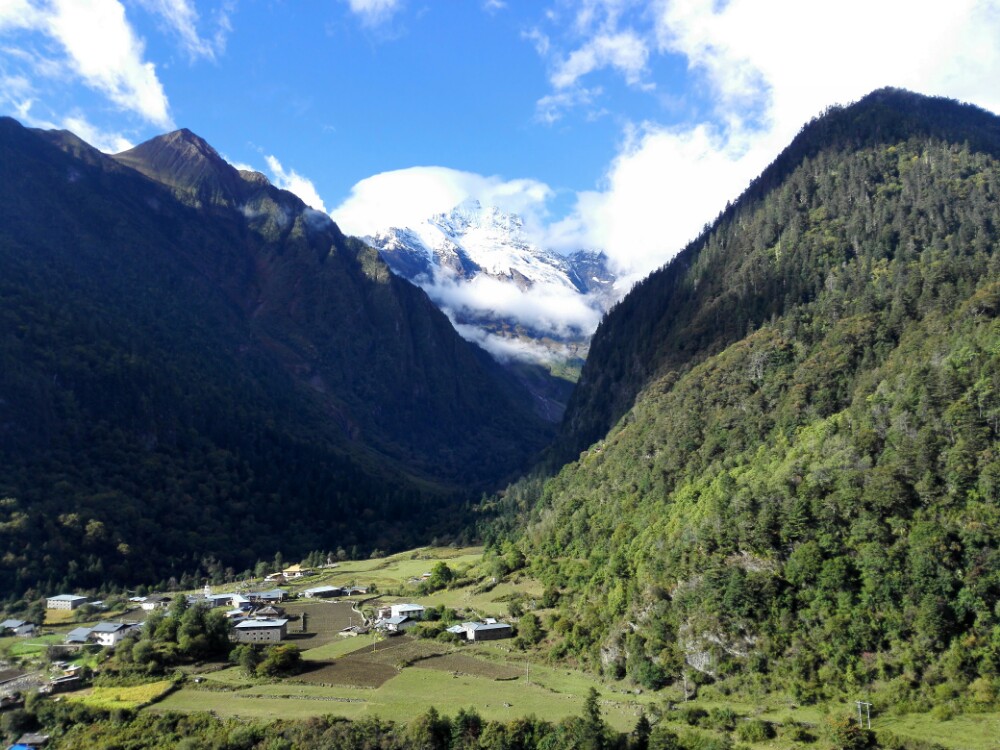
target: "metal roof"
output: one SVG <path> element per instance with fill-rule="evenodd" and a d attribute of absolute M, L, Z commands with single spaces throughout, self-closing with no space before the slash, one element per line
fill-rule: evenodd
<path fill-rule="evenodd" d="M 235 629 L 273 628 L 281 627 L 287 624 L 288 619 L 272 619 L 254 619 L 246 620 L 235 625 Z"/>
<path fill-rule="evenodd" d="M 92 631 L 92 628 L 86 627 L 81 627 L 71 630 L 66 637 L 66 642 L 76 642 L 87 641 Z"/>
<path fill-rule="evenodd" d="M 106 633 L 113 633 L 132 626 L 119 622 L 102 622 L 93 627 L 93 632 Z"/>

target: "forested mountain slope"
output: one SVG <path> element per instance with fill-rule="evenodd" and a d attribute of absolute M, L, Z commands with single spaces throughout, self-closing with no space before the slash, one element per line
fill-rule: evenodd
<path fill-rule="evenodd" d="M 51 588 L 159 580 L 213 558 L 238 569 L 259 557 L 360 544 L 365 549 L 420 540 L 472 493 L 509 474 L 530 457 L 546 438 L 546 427 L 533 415 L 529 397 L 487 354 L 463 341 L 422 291 L 392 275 L 373 249 L 343 236 L 333 222 L 255 173 L 237 171 L 187 130 L 158 138 L 114 160 L 67 133 L 30 131 L 8 118 L 0 126 L 0 499 L 0 589 L 8 593 L 39 585 Z"/>
<path fill-rule="evenodd" d="M 727 251 L 699 236 L 664 268 L 648 277 L 601 322 L 577 388 L 571 399 L 557 447 L 558 457 L 565 462 L 602 437 L 633 404 L 637 395 L 655 377 L 705 358 L 739 339 L 764 322 L 816 297 L 826 280 L 822 269 L 844 259 L 836 254 L 795 253 L 797 268 L 787 254 L 783 263 L 762 263 L 761 243 L 772 244 L 778 230 L 777 217 L 762 218 L 753 226 L 754 237 L 747 237 L 745 213 L 783 185 L 793 172 L 821 153 L 853 151 L 922 138 L 969 146 L 972 151 L 1000 157 L 1000 119 L 978 108 L 943 99 L 926 97 L 888 88 L 871 94 L 855 106 L 831 108 L 825 115 L 807 124 L 784 152 L 751 185 L 736 204 L 744 216 L 736 217 L 735 207 L 727 206 L 712 229 L 738 235 L 757 252 L 751 255 L 736 248 Z M 882 234 L 891 229 L 866 227 L 870 241 L 896 241 Z M 860 227 L 853 227 L 848 241 L 861 241 Z M 882 181 L 883 176 L 874 171 L 859 178 Z"/>
<path fill-rule="evenodd" d="M 622 408 L 627 410 L 610 432 L 536 492 L 528 481 L 508 491 L 507 504 L 531 515 L 520 542 L 531 564 L 547 582 L 564 590 L 558 648 L 652 687 L 680 677 L 686 669 L 716 676 L 748 671 L 803 692 L 866 684 L 873 680 L 962 684 L 1000 668 L 1000 330 L 1000 160 L 1000 119 L 970 107 L 887 89 L 814 121 L 760 179 L 676 260 L 635 289 L 605 320 L 595 338 L 573 417 L 584 435 Z M 605 409 L 596 390 L 616 395 L 617 402 Z"/>

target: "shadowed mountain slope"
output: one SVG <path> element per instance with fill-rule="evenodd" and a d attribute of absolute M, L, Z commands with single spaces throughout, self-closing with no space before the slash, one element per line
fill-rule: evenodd
<path fill-rule="evenodd" d="M 168 134 L 112 159 L 67 133 L 30 131 L 5 118 L 0 121 L 0 319 L 0 498 L 0 544 L 7 555 L 0 566 L 6 591 L 39 584 L 90 586 L 107 581 L 154 580 L 197 567 L 209 556 L 242 567 L 259 556 L 349 546 L 394 546 L 455 525 L 451 503 L 467 499 L 525 463 L 547 438 L 546 426 L 533 416 L 529 396 L 482 351 L 462 340 L 422 291 L 392 275 L 373 250 L 343 235 L 333 222 L 254 173 L 239 173 L 187 130 Z"/>

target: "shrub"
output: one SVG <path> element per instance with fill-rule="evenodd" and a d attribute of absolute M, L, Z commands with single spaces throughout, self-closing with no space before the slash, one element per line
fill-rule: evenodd
<path fill-rule="evenodd" d="M 774 729 L 770 723 L 759 719 L 753 719 L 740 723 L 736 728 L 736 733 L 737 737 L 740 741 L 753 743 L 760 742 L 773 738 L 776 735 Z"/>

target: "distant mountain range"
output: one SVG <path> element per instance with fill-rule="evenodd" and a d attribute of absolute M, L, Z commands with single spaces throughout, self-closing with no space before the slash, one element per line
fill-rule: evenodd
<path fill-rule="evenodd" d="M 395 273 L 421 287 L 447 314 L 463 337 L 478 343 L 523 375 L 540 365 L 559 380 L 573 382 L 586 358 L 590 337 L 602 314 L 616 301 L 615 276 L 602 252 L 581 250 L 566 256 L 537 246 L 527 238 L 522 217 L 470 199 L 450 211 L 432 216 L 414 227 L 394 227 L 364 237 Z M 565 386 L 560 394 L 550 379 L 540 379 L 536 370 L 535 384 L 550 380 L 544 390 L 563 404 L 571 388 Z M 561 405 L 555 406 L 555 417 L 561 414 Z"/>
<path fill-rule="evenodd" d="M 423 291 L 392 274 L 379 255 L 258 173 L 235 170 L 206 142 L 186 129 L 167 134 L 110 158 L 66 131 L 30 131 L 7 117 L 0 120 L 0 577 L 0 589 L 13 593 L 46 581 L 55 588 L 100 586 L 104 580 L 149 581 L 196 568 L 208 557 L 241 567 L 278 549 L 294 554 L 340 546 L 385 547 L 422 540 L 428 532 L 457 527 L 457 506 L 522 467 L 552 434 L 532 396 L 485 352 L 463 340 Z"/>

